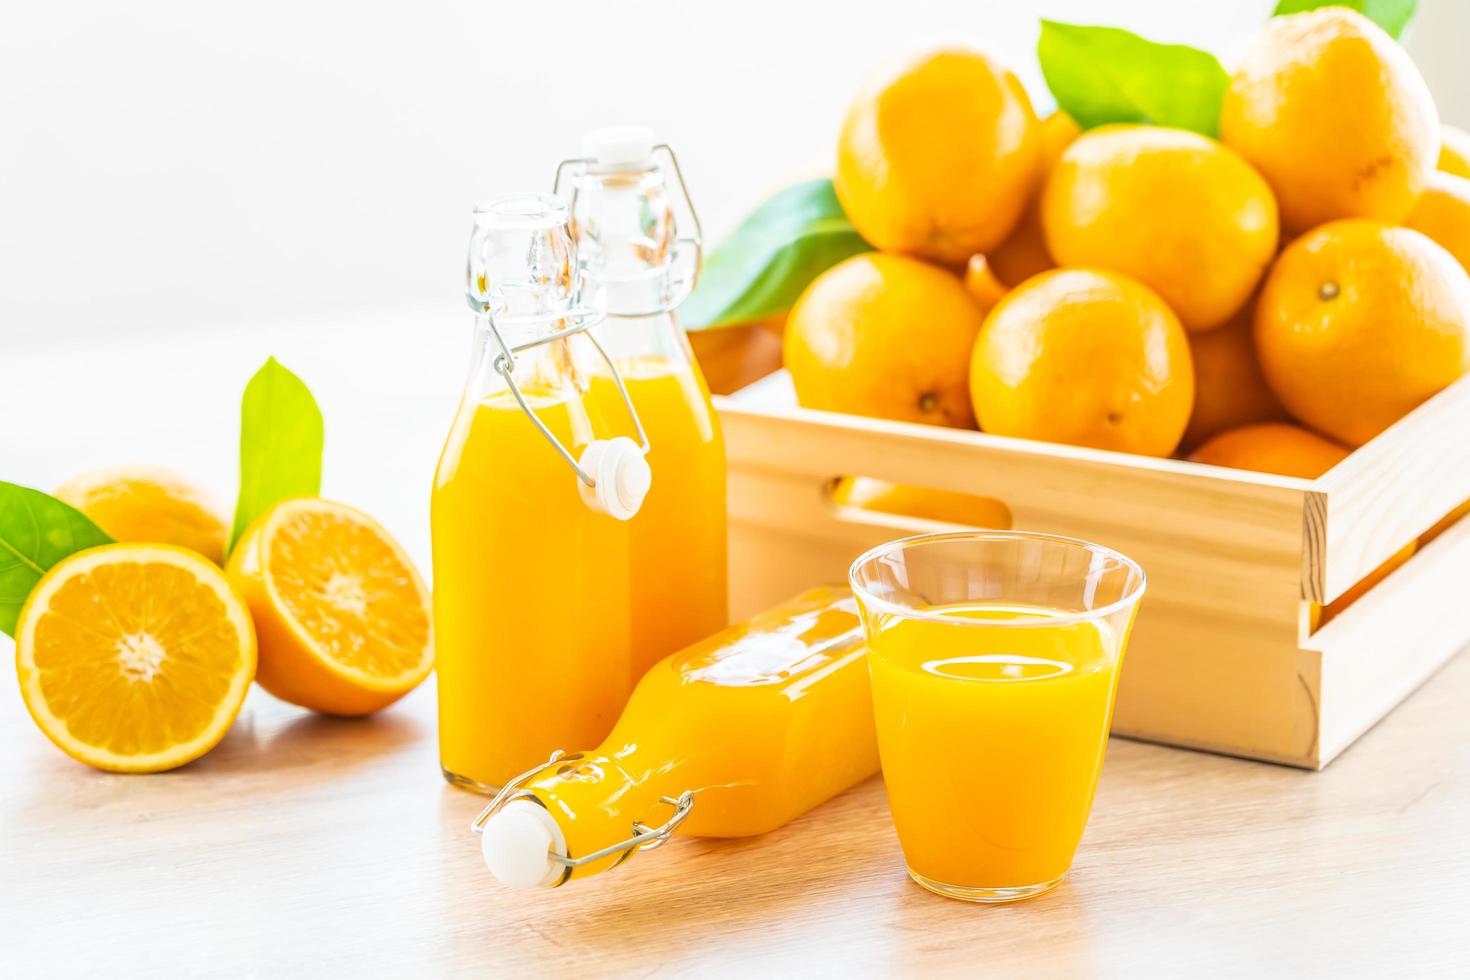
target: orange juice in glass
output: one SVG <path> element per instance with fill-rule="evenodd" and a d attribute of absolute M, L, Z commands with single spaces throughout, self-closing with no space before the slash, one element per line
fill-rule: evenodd
<path fill-rule="evenodd" d="M 889 804 L 911 878 L 938 895 L 978 902 L 1006 902 L 1041 894 L 1060 882 L 1069 868 L 1089 815 L 1106 745 L 1121 658 L 1146 577 L 1137 564 L 1114 551 L 1073 539 L 1021 532 L 969 532 L 918 536 L 882 545 L 858 559 L 850 574 L 867 634 L 876 728 Z"/>

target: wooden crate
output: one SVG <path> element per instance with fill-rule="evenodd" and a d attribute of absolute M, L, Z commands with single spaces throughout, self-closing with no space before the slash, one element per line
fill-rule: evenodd
<path fill-rule="evenodd" d="M 843 581 L 850 562 L 871 545 L 938 526 L 931 522 L 836 506 L 828 496 L 834 477 L 856 475 L 993 497 L 1009 506 L 1014 526 L 1086 538 L 1115 548 L 1139 561 L 1150 578 L 1123 670 L 1113 728 L 1116 734 L 1315 769 L 1324 767 L 1470 640 L 1470 520 L 1459 521 L 1314 633 L 1310 627 L 1310 602 L 1329 603 L 1470 496 L 1470 383 L 1469 377 L 1432 399 L 1316 481 L 802 409 L 743 394 L 716 398 L 730 457 L 731 614 L 739 619 L 816 582 Z M 695 340 L 714 377 L 731 375 L 723 358 Z M 740 380 L 752 376 L 749 351 L 734 345 L 741 358 Z"/>

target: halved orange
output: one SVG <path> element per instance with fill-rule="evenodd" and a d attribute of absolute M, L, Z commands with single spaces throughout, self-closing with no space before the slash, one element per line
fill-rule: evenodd
<path fill-rule="evenodd" d="M 406 553 L 376 521 L 350 506 L 314 498 L 286 500 L 272 507 L 245 530 L 227 564 L 227 577 L 244 598 L 254 618 L 259 640 L 258 683 L 273 695 L 297 705 L 332 714 L 354 716 L 376 712 L 411 691 L 434 666 L 428 592 Z"/>
<path fill-rule="evenodd" d="M 98 768 L 118 772 L 154 772 L 174 768 L 198 758 L 219 743 L 240 709 L 256 667 L 256 642 L 249 613 L 218 567 L 191 550 L 169 545 L 120 543 L 84 550 L 59 561 L 38 581 L 20 614 L 16 631 L 16 663 L 23 700 L 39 728 L 68 756 Z"/>

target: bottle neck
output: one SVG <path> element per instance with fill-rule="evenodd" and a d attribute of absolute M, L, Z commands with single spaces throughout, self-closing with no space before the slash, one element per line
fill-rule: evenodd
<path fill-rule="evenodd" d="M 609 315 L 591 331 L 617 364 L 634 364 L 645 359 L 662 359 L 677 365 L 690 364 L 691 356 L 688 344 L 676 313 L 672 310 L 656 314 L 635 316 Z"/>
<path fill-rule="evenodd" d="M 574 335 L 527 348 L 514 354 L 514 366 L 511 375 L 524 392 L 536 399 L 556 400 L 585 391 L 597 357 L 595 350 L 585 336 Z M 491 321 L 487 315 L 476 315 L 469 372 L 465 390 L 466 397 L 479 400 L 507 390 L 507 382 L 497 365 L 504 352 L 491 329 Z M 551 320 L 537 324 L 514 323 L 497 327 L 505 346 L 513 348 L 562 329 L 567 321 Z"/>
<path fill-rule="evenodd" d="M 663 798 L 676 797 L 688 788 L 681 770 L 684 759 L 663 757 L 654 764 L 641 758 L 637 746 L 628 746 L 611 755 L 604 748 L 561 766 L 531 784 L 528 789 L 552 815 L 576 814 L 575 820 L 559 820 L 568 857 L 577 858 L 594 853 L 615 842 L 628 839 L 635 833 L 635 824 L 653 828 L 666 822 L 673 812 Z M 568 879 L 591 876 L 616 866 L 637 850 L 633 848 L 569 870 Z"/>
<path fill-rule="evenodd" d="M 673 311 L 684 299 L 692 287 L 700 252 L 694 239 L 682 239 L 673 195 L 665 171 L 652 163 L 627 169 L 587 170 L 573 180 L 570 223 L 577 246 L 579 303 L 621 317 L 636 317 Z"/>
<path fill-rule="evenodd" d="M 675 370 L 691 368 L 695 360 L 675 310 L 655 314 L 635 316 L 609 315 L 589 331 L 621 370 L 635 375 L 642 366 L 655 365 L 660 373 L 672 366 Z M 592 376 L 606 373 L 608 368 L 587 335 L 574 335 L 516 353 L 513 376 L 520 387 L 554 399 L 584 393 Z M 488 316 L 476 315 L 469 372 L 465 390 L 466 398 L 480 400 L 506 390 L 507 384 L 495 365 L 502 351 L 490 329 Z M 520 345 L 559 328 L 560 320 L 540 327 L 513 326 L 500 328 L 501 337 L 509 347 Z"/>

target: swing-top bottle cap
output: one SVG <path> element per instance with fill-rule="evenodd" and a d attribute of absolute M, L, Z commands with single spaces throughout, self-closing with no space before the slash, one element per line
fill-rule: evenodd
<path fill-rule="evenodd" d="M 624 169 L 645 168 L 652 165 L 654 142 L 652 131 L 645 126 L 609 126 L 593 130 L 585 134 L 582 141 L 583 156 L 589 160 L 594 169 Z"/>
<path fill-rule="evenodd" d="M 579 461 L 580 467 L 593 478 L 595 485 L 590 488 L 585 482 L 578 482 L 583 501 L 591 508 L 620 520 L 629 520 L 637 514 L 651 485 L 651 470 L 638 444 L 623 435 L 608 440 L 595 440 L 586 446 Z"/>
<path fill-rule="evenodd" d="M 564 858 L 567 852 L 564 835 L 552 815 L 542 806 L 528 799 L 513 799 L 486 820 L 481 835 L 481 847 L 484 860 L 492 875 L 504 885 L 517 889 L 527 889 L 555 884 L 562 872 L 561 867 L 550 859 L 552 852 Z"/>

